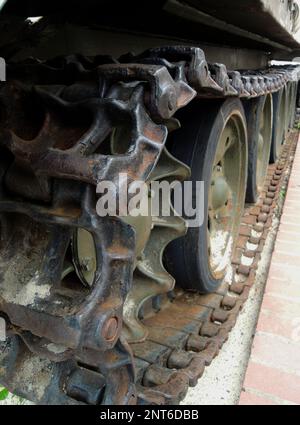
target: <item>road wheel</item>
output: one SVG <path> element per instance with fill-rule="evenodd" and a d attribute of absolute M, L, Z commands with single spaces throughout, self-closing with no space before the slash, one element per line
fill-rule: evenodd
<path fill-rule="evenodd" d="M 245 109 L 248 127 L 249 160 L 248 167 L 248 179 L 246 197 L 246 201 L 249 203 L 255 203 L 263 187 L 267 172 L 270 156 L 272 137 L 273 115 L 273 108 L 272 95 L 269 95 L 245 102 Z"/>
<path fill-rule="evenodd" d="M 297 89 L 298 83 L 296 82 L 292 82 L 291 85 L 291 90 L 290 109 L 290 116 L 289 127 L 292 128 L 293 128 L 295 120 L 296 107 Z"/>
<path fill-rule="evenodd" d="M 285 142 L 286 132 L 286 89 L 284 88 L 279 91 L 273 94 L 273 129 L 272 136 L 271 155 L 270 157 L 271 163 L 275 163 L 279 157 L 284 143 Z"/>
<path fill-rule="evenodd" d="M 176 278 L 177 284 L 186 289 L 196 290 L 202 293 L 208 293 L 214 291 L 224 279 L 237 236 L 242 212 L 244 207 L 247 171 L 247 136 L 246 123 L 242 103 L 237 99 L 229 99 L 223 102 L 208 101 L 190 106 L 179 117 L 183 128 L 178 132 L 174 133 L 174 137 L 170 144 L 170 148 L 174 156 L 191 168 L 191 178 L 193 182 L 204 181 L 204 222 L 202 226 L 195 228 L 189 228 L 186 236 L 175 241 L 167 248 L 166 260 L 170 273 Z M 197 193 L 192 193 L 195 198 Z"/>

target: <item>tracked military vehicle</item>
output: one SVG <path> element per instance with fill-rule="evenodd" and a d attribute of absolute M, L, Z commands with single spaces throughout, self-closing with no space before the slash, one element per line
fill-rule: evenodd
<path fill-rule="evenodd" d="M 0 250 L 0 317 L 5 326 L 5 335 L 0 345 L 0 383 L 16 394 L 41 404 L 175 404 L 183 399 L 189 386 L 194 386 L 226 340 L 249 290 L 277 194 L 288 153 L 287 138 L 295 118 L 300 70 L 298 64 L 272 65 L 271 60 L 290 61 L 300 55 L 299 2 L 288 0 L 203 0 L 125 1 L 62 1 L 9 0 L 1 3 L 0 24 L 0 56 L 6 61 L 6 79 L 0 86 L 1 237 Z M 120 211 L 102 218 L 97 212 L 98 186 L 103 181 L 116 183 L 118 199 L 127 190 L 118 178 L 126 174 L 129 183 L 144 182 L 148 187 L 153 182 L 205 182 L 201 205 L 204 220 L 202 226 L 188 227 L 186 217 L 176 213 L 173 197 L 163 197 L 162 204 L 170 207 L 174 214 L 123 216 Z M 242 251 L 249 259 L 248 266 L 235 260 Z"/>

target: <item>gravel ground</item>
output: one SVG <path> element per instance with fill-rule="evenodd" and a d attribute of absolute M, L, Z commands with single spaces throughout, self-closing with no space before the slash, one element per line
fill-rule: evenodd
<path fill-rule="evenodd" d="M 9 394 L 9 396 L 4 400 L 0 402 L 0 405 L 31 405 L 34 404 L 26 400 L 19 397 L 15 396 L 11 394 Z"/>

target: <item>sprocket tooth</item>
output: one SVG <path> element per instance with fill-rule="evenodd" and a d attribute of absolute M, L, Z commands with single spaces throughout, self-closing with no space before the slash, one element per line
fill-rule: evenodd
<path fill-rule="evenodd" d="M 166 274 L 167 279 L 163 282 L 161 279 L 159 283 L 151 278 L 141 275 L 137 277 L 137 274 L 134 280 L 134 285 L 124 305 L 123 318 L 124 321 L 123 334 L 129 343 L 137 343 L 145 341 L 148 335 L 148 330 L 139 319 L 139 312 L 145 302 L 149 299 L 153 298 L 153 296 L 159 293 L 164 293 L 168 291 L 170 287 L 174 286 L 175 282 L 173 278 Z"/>
<path fill-rule="evenodd" d="M 154 228 L 147 245 L 142 255 L 142 259 L 137 264 L 137 268 L 135 272 L 133 287 L 125 302 L 124 309 L 124 321 L 127 326 L 125 334 L 129 342 L 139 342 L 145 340 L 147 336 L 146 328 L 142 324 L 139 319 L 139 312 L 143 304 L 148 300 L 158 295 L 168 293 L 174 288 L 175 282 L 173 278 L 165 269 L 163 265 L 163 253 L 166 247 L 174 238 L 178 237 L 177 229 L 172 229 Z"/>
<path fill-rule="evenodd" d="M 160 159 L 156 167 L 150 176 L 149 180 L 154 181 L 176 179 L 179 181 L 187 180 L 190 176 L 190 170 L 187 166 L 170 154 L 165 147 L 160 157 Z"/>
<path fill-rule="evenodd" d="M 153 222 L 154 226 L 167 228 L 172 229 L 177 232 L 177 237 L 182 236 L 186 233 L 186 223 L 184 219 L 183 218 L 174 216 L 175 217 L 166 217 L 158 216 L 160 217 L 155 217 L 153 218 Z"/>
<path fill-rule="evenodd" d="M 164 250 L 169 243 L 180 235 L 186 232 L 182 231 L 178 232 L 177 229 L 179 228 L 154 227 L 149 240 L 144 251 L 142 255 L 144 257 L 138 262 L 137 267 L 140 272 L 147 276 L 152 278 L 156 281 L 160 283 L 165 281 L 167 276 L 170 276 L 166 271 L 163 265 L 162 259 Z M 174 278 L 167 278 L 173 282 Z M 171 290 L 172 287 L 166 289 Z M 181 226 L 180 230 L 183 230 Z"/>

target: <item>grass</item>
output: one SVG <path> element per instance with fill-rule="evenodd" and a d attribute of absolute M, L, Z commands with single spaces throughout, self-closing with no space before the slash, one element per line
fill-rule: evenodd
<path fill-rule="evenodd" d="M 5 388 L 1 388 L 0 391 L 0 401 L 2 401 L 6 399 L 9 395 L 9 391 Z"/>
<path fill-rule="evenodd" d="M 283 190 L 282 188 L 279 195 L 281 199 L 282 200 L 284 201 L 286 197 L 287 193 L 287 191 L 284 187 Z"/>
<path fill-rule="evenodd" d="M 295 124 L 295 128 L 298 130 L 300 130 L 300 121 L 297 121 Z"/>

